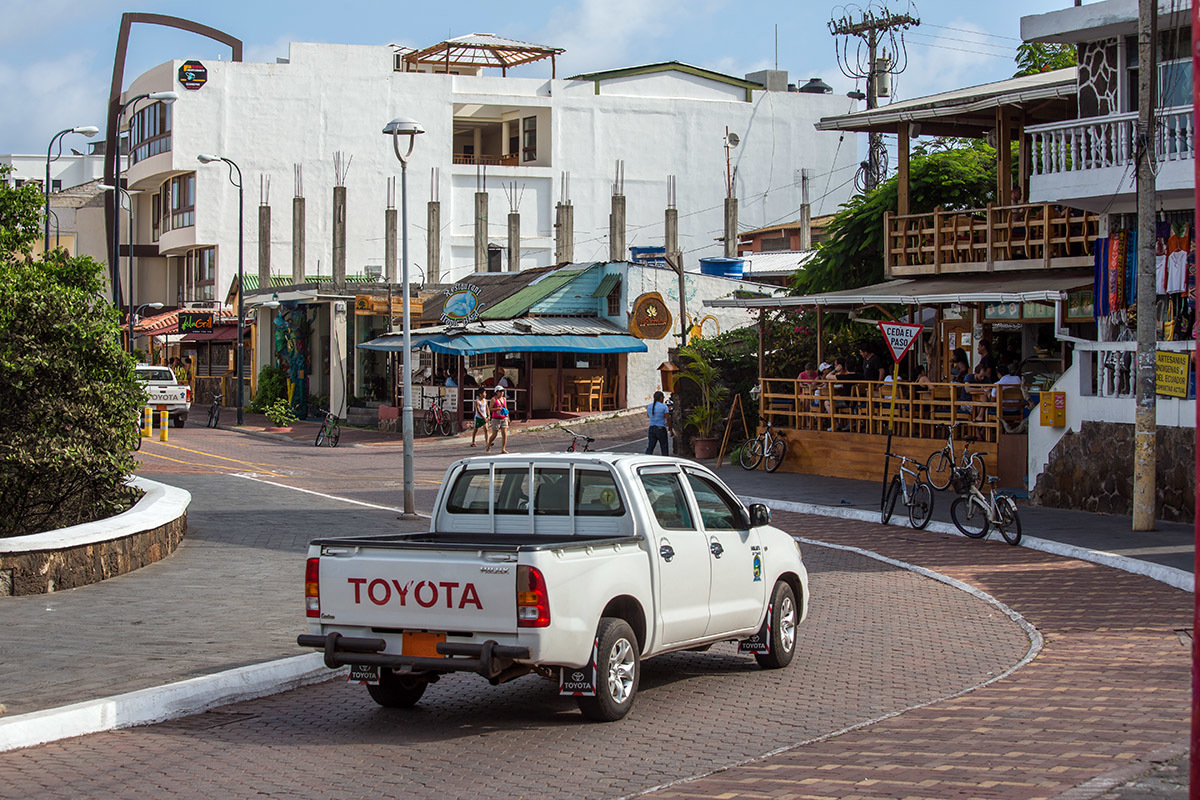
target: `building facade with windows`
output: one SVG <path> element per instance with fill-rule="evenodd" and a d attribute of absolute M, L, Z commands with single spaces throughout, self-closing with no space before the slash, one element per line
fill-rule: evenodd
<path fill-rule="evenodd" d="M 238 163 L 244 188 L 243 257 L 246 272 L 257 271 L 260 251 L 277 274 L 292 274 L 296 240 L 304 238 L 302 275 L 332 275 L 335 153 L 344 165 L 347 272 L 360 274 L 384 265 L 386 208 L 399 204 L 399 164 L 381 128 L 394 117 L 409 117 L 422 124 L 408 170 L 408 243 L 414 281 L 429 277 L 426 201 L 440 201 L 438 282 L 452 282 L 476 270 L 476 193 L 487 194 L 486 243 L 506 247 L 510 212 L 520 213 L 519 262 L 504 269 L 554 263 L 556 204 L 569 201 L 574 209 L 573 261 L 609 258 L 609 218 L 618 171 L 626 200 L 626 245 L 657 245 L 663 242 L 668 177 L 674 175 L 680 246 L 687 260 L 721 253 L 727 175 L 732 175 L 742 227 L 760 227 L 790 217 L 801 203 L 800 169 L 817 176 L 854 167 L 857 156 L 852 147 L 838 147 L 838 135 L 816 131 L 814 121 L 853 105 L 845 97 L 765 90 L 758 83 L 672 62 L 563 78 L 512 77 L 513 60 L 498 65 L 500 75 L 460 58 L 454 40 L 427 57 L 394 47 L 291 43 L 289 57 L 274 63 L 205 62 L 207 80 L 196 89 L 181 83 L 179 60 L 159 65 L 133 80 L 125 95 L 172 89 L 182 95 L 174 105 L 148 104 L 130 122 L 128 185 L 135 193 L 136 299 L 173 305 L 219 299 L 238 269 L 238 192 L 224 163 L 199 164 L 197 154 L 218 154 Z M 270 242 L 260 242 L 260 206 L 270 206 Z M 305 219 L 293 221 L 293 197 L 305 197 Z M 828 209 L 847 199 L 847 187 L 822 200 Z M 725 132 L 737 132 L 741 144 L 726 154 Z M 540 48 L 551 59 L 562 51 Z"/>

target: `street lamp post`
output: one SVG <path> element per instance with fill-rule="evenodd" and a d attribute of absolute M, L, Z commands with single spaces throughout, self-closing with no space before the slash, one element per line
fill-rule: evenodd
<path fill-rule="evenodd" d="M 47 154 L 45 174 L 45 181 L 43 187 L 45 201 L 44 238 L 43 253 L 47 253 L 49 249 L 50 205 L 50 189 L 51 185 L 50 172 L 50 164 L 61 154 L 61 138 L 68 133 L 78 133 L 90 138 L 100 132 L 98 127 L 89 125 L 64 129 L 56 134 L 51 140 L 47 150 Z M 60 153 L 52 156 L 52 152 L 56 141 L 60 143 Z"/>
<path fill-rule="evenodd" d="M 237 269 L 238 281 L 237 336 L 236 356 L 237 406 L 236 422 L 240 426 L 244 424 L 244 336 L 245 318 L 244 295 L 244 264 L 243 260 L 244 240 L 244 196 L 242 174 L 239 166 L 231 159 L 217 155 L 201 154 L 197 158 L 202 163 L 206 164 L 220 161 L 229 165 L 229 180 L 238 190 L 238 264 Z M 236 170 L 237 180 L 233 177 Z"/>
<path fill-rule="evenodd" d="M 120 305 L 119 299 L 119 196 L 115 196 L 112 231 L 113 251 L 113 262 L 110 270 L 113 289 L 113 299 L 114 305 Z M 178 94 L 172 90 L 139 94 L 131 98 L 122 105 L 116 114 L 116 124 L 119 132 L 121 118 L 126 110 L 132 106 L 136 115 L 136 104 L 142 100 L 148 99 L 160 101 L 168 105 L 173 104 L 178 98 Z M 116 185 L 120 185 L 120 171 L 118 162 Z M 130 200 L 131 212 L 131 227 L 132 225 L 132 200 Z M 133 151 L 131 147 L 130 158 L 132 159 Z M 130 236 L 132 243 L 132 226 Z M 132 290 L 132 278 L 130 289 Z"/>
<path fill-rule="evenodd" d="M 161 302 L 150 302 L 137 306 L 136 311 L 130 315 L 130 340 L 131 344 L 130 351 L 132 354 L 132 341 L 134 320 L 140 316 L 143 309 L 149 308 L 159 310 L 165 305 Z M 150 362 L 153 349 L 153 337 L 149 336 L 150 341 L 147 354 L 148 356 L 147 361 Z"/>
<path fill-rule="evenodd" d="M 407 118 L 395 118 L 384 127 L 383 133 L 391 136 L 395 154 L 401 165 L 401 208 L 402 274 L 402 348 L 403 389 L 402 394 L 403 477 L 403 518 L 415 518 L 413 463 L 413 415 L 411 391 L 411 348 L 410 291 L 407 231 L 407 185 L 406 176 L 408 159 L 413 151 L 415 136 L 423 133 L 424 129 L 419 123 Z M 401 153 L 400 136 L 408 136 L 407 151 Z"/>
<path fill-rule="evenodd" d="M 129 245 L 127 275 L 128 291 L 128 302 L 126 306 L 129 311 L 127 351 L 131 356 L 133 352 L 134 302 L 134 274 L 133 251 L 135 225 L 132 195 L 139 192 L 131 192 L 122 187 L 105 184 L 100 184 L 99 188 L 110 191 L 119 192 L 125 196 L 129 207 Z M 119 252 L 115 256 L 119 272 Z M 119 198 L 114 205 L 118 210 L 120 206 Z"/>

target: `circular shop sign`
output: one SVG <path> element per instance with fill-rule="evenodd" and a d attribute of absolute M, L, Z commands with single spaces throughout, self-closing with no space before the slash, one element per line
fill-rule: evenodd
<path fill-rule="evenodd" d="M 200 61 L 189 60 L 180 65 L 178 72 L 178 79 L 185 89 L 196 90 L 202 87 L 207 81 L 207 69 Z"/>
<path fill-rule="evenodd" d="M 660 294 L 656 292 L 640 295 L 634 303 L 630 323 L 630 331 L 635 337 L 643 339 L 663 339 L 671 329 L 673 322 L 672 316 Z"/>

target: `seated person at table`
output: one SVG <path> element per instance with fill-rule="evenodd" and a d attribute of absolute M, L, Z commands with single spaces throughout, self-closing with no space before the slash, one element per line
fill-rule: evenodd
<path fill-rule="evenodd" d="M 1003 398 L 1003 411 L 1006 416 L 1014 416 L 1024 408 L 1024 414 L 1028 415 L 1028 408 L 1023 399 L 1018 400 L 1010 393 Z M 1023 382 L 1022 377 L 1018 374 L 1009 373 L 1003 365 L 997 368 L 999 378 L 995 381 L 994 386 L 1022 386 Z M 995 399 L 998 391 L 994 388 L 991 392 L 991 397 Z"/>
<path fill-rule="evenodd" d="M 953 382 L 962 382 L 965 378 L 965 374 L 969 369 L 969 362 L 965 351 L 961 348 L 955 348 L 952 352 L 950 374 L 950 380 Z"/>
<path fill-rule="evenodd" d="M 990 377 L 990 370 L 981 362 L 977 367 L 974 373 L 970 374 L 964 383 L 960 396 L 961 401 L 977 401 L 986 399 L 988 391 L 982 387 L 993 383 Z M 983 419 L 986 414 L 986 406 L 974 406 L 971 411 L 974 420 Z M 967 412 L 968 407 L 962 407 L 960 411 Z"/>
<path fill-rule="evenodd" d="M 883 375 L 883 365 L 881 360 L 878 355 L 873 352 L 868 345 L 864 344 L 858 349 L 863 360 L 862 375 L 864 380 L 871 381 L 878 381 L 882 379 Z"/>
<path fill-rule="evenodd" d="M 817 371 L 815 365 L 811 361 L 805 363 L 804 368 L 797 376 L 797 380 L 803 382 L 811 382 L 818 379 L 820 375 Z"/>
<path fill-rule="evenodd" d="M 916 370 L 916 374 L 913 382 L 924 387 L 932 386 L 932 381 L 929 379 L 928 372 L 925 366 L 918 366 Z"/>

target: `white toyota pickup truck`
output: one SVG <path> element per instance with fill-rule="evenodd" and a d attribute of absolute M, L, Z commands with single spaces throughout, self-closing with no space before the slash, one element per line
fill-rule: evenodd
<path fill-rule="evenodd" d="M 148 396 L 147 405 L 157 413 L 161 408 L 167 410 L 174 427 L 181 428 L 186 424 L 191 402 L 191 388 L 186 384 L 179 383 L 170 367 L 140 364 L 135 367 L 135 374 L 144 384 Z"/>
<path fill-rule="evenodd" d="M 591 720 L 612 721 L 626 716 L 635 701 L 642 659 L 672 651 L 705 649 L 717 641 L 735 640 L 765 668 L 787 667 L 796 650 L 796 628 L 808 612 L 808 579 L 797 541 L 770 524 L 770 510 L 756 503 L 747 509 L 712 472 L 687 459 L 615 454 L 517 454 L 461 460 L 449 468 L 439 492 L 428 533 L 317 539 L 311 543 L 306 568 L 307 633 L 298 637 L 299 646 L 323 649 L 326 666 L 351 665 L 350 680 L 365 683 L 375 701 L 386 707 L 410 707 L 419 701 L 428 684 L 453 671 L 473 671 L 497 684 L 532 673 L 559 680 L 559 694 L 575 696 L 582 713 Z"/>

